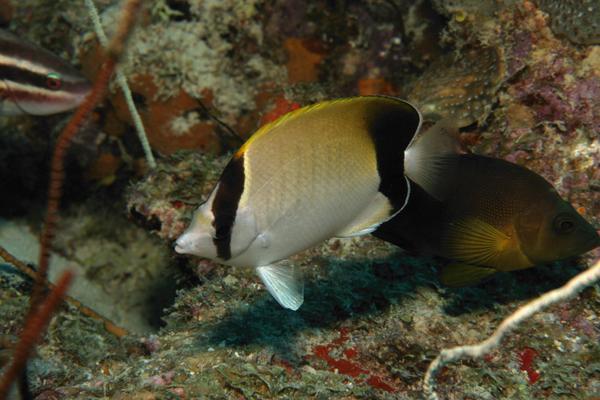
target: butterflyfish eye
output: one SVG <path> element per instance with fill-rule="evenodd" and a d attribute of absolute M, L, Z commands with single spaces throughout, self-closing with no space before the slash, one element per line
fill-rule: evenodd
<path fill-rule="evenodd" d="M 553 226 L 555 231 L 560 234 L 567 234 L 571 232 L 575 229 L 575 222 L 569 214 L 564 213 L 556 216 L 553 222 Z"/>
<path fill-rule="evenodd" d="M 56 73 L 49 73 L 46 77 L 46 85 L 48 89 L 53 90 L 58 90 L 60 89 L 62 85 L 62 81 L 60 75 Z"/>

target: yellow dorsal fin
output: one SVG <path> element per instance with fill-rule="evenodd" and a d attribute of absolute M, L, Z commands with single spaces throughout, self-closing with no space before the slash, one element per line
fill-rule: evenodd
<path fill-rule="evenodd" d="M 451 222 L 444 235 L 442 244 L 445 255 L 449 258 L 470 264 L 492 266 L 497 266 L 502 257 L 502 254 L 506 252 L 513 242 L 509 236 L 487 223 L 477 218 L 469 218 Z"/>
<path fill-rule="evenodd" d="M 494 268 L 477 266 L 468 264 L 452 263 L 443 267 L 440 277 L 440 281 L 445 285 L 451 287 L 459 287 L 477 284 L 497 272 Z"/>
<path fill-rule="evenodd" d="M 287 113 L 273 121 L 266 124 L 261 127 L 245 142 L 235 154 L 234 156 L 237 157 L 241 156 L 249 147 L 253 142 L 270 131 L 286 122 L 287 122 L 300 116 L 333 104 L 335 103 L 350 102 L 356 99 L 354 98 L 342 98 L 339 99 L 324 101 L 316 103 L 311 105 L 305 106 Z"/>

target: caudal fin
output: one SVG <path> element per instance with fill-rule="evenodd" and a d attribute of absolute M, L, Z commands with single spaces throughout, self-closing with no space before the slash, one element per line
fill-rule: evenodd
<path fill-rule="evenodd" d="M 448 192 L 455 175 L 460 147 L 458 137 L 458 128 L 449 120 L 441 120 L 425 132 L 414 139 L 405 151 L 404 166 L 404 172 L 408 177 L 436 199 L 443 200 Z"/>

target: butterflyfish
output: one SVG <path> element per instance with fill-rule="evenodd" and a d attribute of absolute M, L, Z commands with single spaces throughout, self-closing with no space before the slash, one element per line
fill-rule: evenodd
<path fill-rule="evenodd" d="M 227 265 L 253 267 L 271 295 L 285 308 L 297 310 L 303 302 L 303 284 L 299 272 L 284 259 L 332 237 L 348 237 L 367 234 L 402 210 L 410 196 L 412 184 L 407 176 L 437 198 L 443 194 L 438 187 L 443 180 L 445 162 L 435 162 L 451 158 L 457 148 L 455 138 L 440 129 L 414 139 L 423 118 L 414 106 L 400 99 L 380 96 L 366 96 L 325 101 L 295 110 L 264 126 L 252 135 L 233 156 L 207 200 L 197 209 L 188 228 L 176 241 L 175 252 L 208 258 Z"/>
<path fill-rule="evenodd" d="M 465 153 L 459 157 L 449 184 L 449 194 L 442 201 L 434 198 L 418 187 L 414 188 L 409 202 L 403 212 L 383 224 L 374 232 L 375 236 L 403 247 L 422 251 L 449 259 L 450 263 L 441 269 L 441 282 L 449 286 L 464 286 L 478 283 L 499 271 L 510 271 L 522 269 L 579 255 L 600 246 L 600 237 L 596 231 L 567 201 L 563 200 L 549 182 L 529 169 L 503 160 Z"/>
<path fill-rule="evenodd" d="M 46 50 L 34 44 L 24 40 L 7 31 L 0 30 L 0 115 L 17 115 L 21 114 L 46 115 L 67 111 L 78 106 L 91 89 L 91 85 L 78 71 L 65 61 Z"/>

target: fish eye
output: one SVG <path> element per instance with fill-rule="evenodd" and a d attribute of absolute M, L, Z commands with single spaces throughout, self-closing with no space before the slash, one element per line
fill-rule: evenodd
<path fill-rule="evenodd" d="M 568 213 L 563 213 L 558 215 L 554 218 L 553 227 L 556 232 L 560 234 L 567 234 L 572 232 L 575 228 L 575 223 L 573 219 Z"/>
<path fill-rule="evenodd" d="M 48 73 L 46 77 L 46 85 L 48 89 L 54 90 L 58 90 L 61 88 L 62 84 L 61 76 L 57 73 Z"/>

